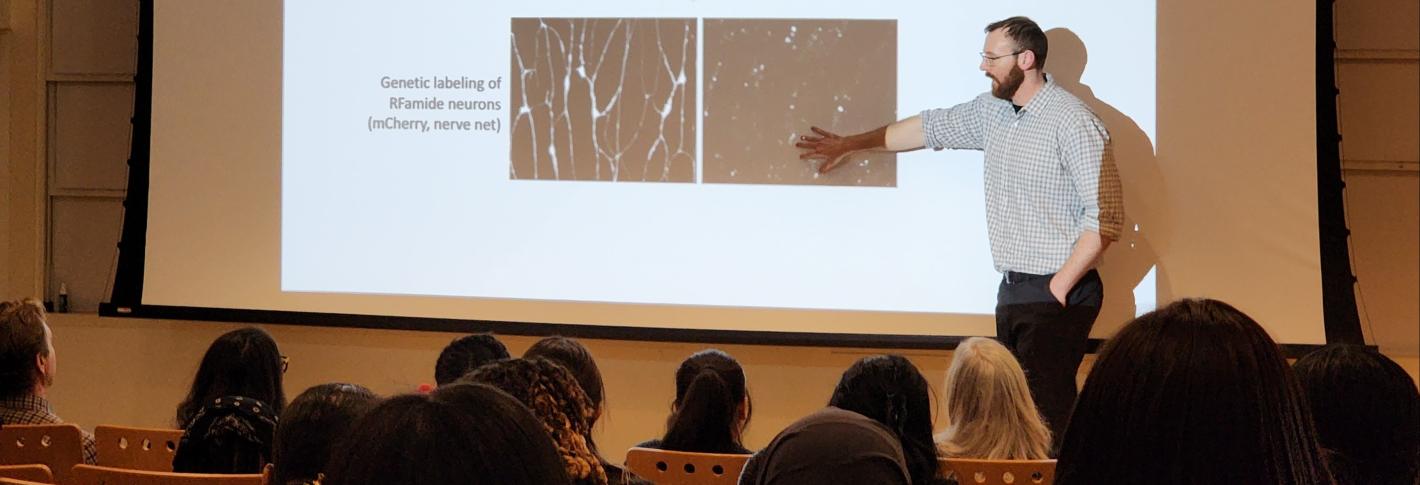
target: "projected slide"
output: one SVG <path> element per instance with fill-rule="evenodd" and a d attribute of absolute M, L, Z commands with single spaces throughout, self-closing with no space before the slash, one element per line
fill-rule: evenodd
<path fill-rule="evenodd" d="M 518 179 L 695 182 L 695 145 L 696 22 L 684 19 L 512 19 L 511 124 L 511 178 Z"/>
<path fill-rule="evenodd" d="M 708 183 L 801 184 L 895 186 L 895 154 L 868 154 L 857 157 L 852 177 L 820 177 L 815 166 L 799 161 L 795 133 L 813 124 L 840 125 L 845 119 L 896 120 L 897 32 L 895 20 L 731 19 L 705 19 L 705 59 L 709 78 L 706 84 L 704 124 L 706 141 L 704 179 Z M 840 65 L 843 59 L 853 59 L 854 68 L 849 70 Z"/>
<path fill-rule="evenodd" d="M 1061 52 L 1061 85 L 1088 90 L 1154 137 L 1154 2 L 1120 2 L 1103 11 L 1042 0 L 999 5 L 987 3 L 723 0 L 495 2 L 285 1 L 281 64 L 280 291 L 288 293 L 376 294 L 640 304 L 985 315 L 994 311 L 997 274 L 988 249 L 980 152 L 959 151 L 863 154 L 824 176 L 792 146 L 813 125 L 844 134 L 867 131 L 926 109 L 965 103 L 990 87 L 978 67 L 986 23 L 1022 13 L 1081 45 Z"/>

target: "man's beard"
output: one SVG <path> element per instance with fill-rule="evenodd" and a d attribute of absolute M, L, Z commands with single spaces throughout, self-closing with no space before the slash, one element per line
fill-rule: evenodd
<path fill-rule="evenodd" d="M 1007 100 L 1011 100 L 1022 84 L 1024 80 L 1024 71 L 1019 68 L 1019 66 L 1013 64 L 1005 80 L 998 80 L 992 88 L 992 95 L 1000 99 Z M 995 80 L 988 72 L 987 76 Z"/>

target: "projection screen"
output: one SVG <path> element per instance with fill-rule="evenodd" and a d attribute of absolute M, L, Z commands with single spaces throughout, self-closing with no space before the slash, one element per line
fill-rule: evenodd
<path fill-rule="evenodd" d="M 519 323 L 534 334 L 538 323 L 600 328 L 789 333 L 810 342 L 835 335 L 949 337 L 993 334 L 997 274 L 988 251 L 980 151 L 925 151 L 865 154 L 825 176 L 798 158 L 793 142 L 813 125 L 844 134 L 865 131 L 928 109 L 964 103 L 990 88 L 979 66 L 986 24 L 1012 15 L 1028 15 L 1048 31 L 1047 71 L 1055 82 L 1087 102 L 1108 127 L 1125 189 L 1126 233 L 1098 265 L 1106 286 L 1105 307 L 1091 335 L 1105 338 L 1131 317 L 1177 297 L 1220 297 L 1251 314 L 1283 343 L 1324 343 L 1317 217 L 1314 64 L 1315 12 L 1280 1 L 1271 7 L 1215 0 L 1174 5 L 1114 0 L 1075 2 L 622 1 L 582 2 L 169 1 L 155 2 L 149 202 L 142 304 L 183 308 L 388 316 Z"/>

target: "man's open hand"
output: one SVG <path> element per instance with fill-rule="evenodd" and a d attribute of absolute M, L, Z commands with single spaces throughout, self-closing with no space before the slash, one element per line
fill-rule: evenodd
<path fill-rule="evenodd" d="M 816 160 L 821 161 L 817 171 L 821 174 L 829 172 L 838 166 L 853 152 L 860 148 L 853 146 L 852 140 L 829 132 L 817 127 L 810 127 L 816 135 L 803 135 L 795 146 L 804 150 L 800 155 L 800 160 Z"/>

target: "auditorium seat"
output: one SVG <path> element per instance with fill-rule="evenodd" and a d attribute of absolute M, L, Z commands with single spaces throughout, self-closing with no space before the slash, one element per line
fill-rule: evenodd
<path fill-rule="evenodd" d="M 1053 483 L 1056 460 L 995 460 L 952 458 L 939 458 L 939 472 L 945 476 L 949 472 L 955 472 L 959 485 L 1049 485 Z"/>
<path fill-rule="evenodd" d="M 0 478 L 5 478 L 22 481 L 41 483 L 55 483 L 53 475 L 51 471 L 46 465 L 38 464 L 27 464 L 25 465 L 0 465 Z"/>
<path fill-rule="evenodd" d="M 0 477 L 0 485 L 53 485 L 47 482 L 40 482 L 3 477 Z"/>
<path fill-rule="evenodd" d="M 95 436 L 97 452 L 97 464 L 103 466 L 139 470 L 171 472 L 174 454 L 184 431 L 176 429 L 159 429 L 101 425 L 95 428 Z"/>
<path fill-rule="evenodd" d="M 65 485 L 261 485 L 262 479 L 260 474 L 202 474 L 163 472 L 125 469 L 90 465 L 75 465 L 72 471 L 72 479 Z"/>
<path fill-rule="evenodd" d="M 49 424 L 45 425 L 7 425 L 0 428 L 0 465 L 44 464 L 52 472 L 57 483 L 68 483 L 69 470 L 77 464 L 83 463 L 83 436 L 79 426 L 72 424 Z"/>
<path fill-rule="evenodd" d="M 740 473 L 751 455 L 678 452 L 647 448 L 631 448 L 627 454 L 625 466 L 631 471 L 640 477 L 659 485 L 732 485 L 737 483 Z"/>

